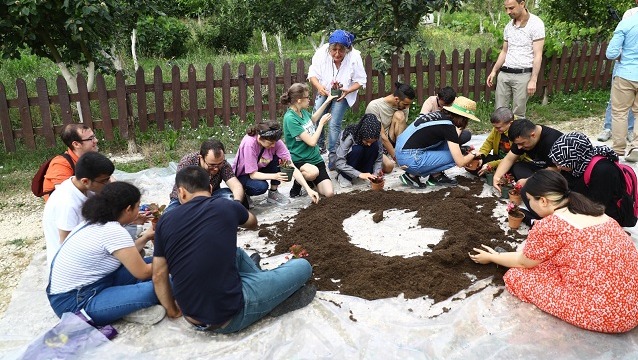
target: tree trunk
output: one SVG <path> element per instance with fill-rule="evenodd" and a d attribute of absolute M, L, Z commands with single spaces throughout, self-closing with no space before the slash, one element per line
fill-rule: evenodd
<path fill-rule="evenodd" d="M 262 45 L 264 52 L 268 52 L 269 51 L 267 41 L 266 33 L 263 31 L 261 31 L 261 35 Z"/>
<path fill-rule="evenodd" d="M 317 46 L 314 40 L 311 35 L 308 35 L 308 39 L 314 51 L 316 51 L 317 50 Z"/>
<path fill-rule="evenodd" d="M 130 96 L 126 93 L 126 103 L 128 115 L 127 118 L 128 127 L 127 150 L 128 154 L 134 154 L 138 152 L 138 149 L 136 144 L 135 127 L 135 120 L 133 116 L 133 110 L 131 101 Z"/>
<path fill-rule="evenodd" d="M 77 94 L 78 92 L 77 76 L 81 70 L 81 67 L 78 63 L 73 66 L 75 73 L 71 72 L 65 63 L 60 62 L 56 64 L 60 70 L 71 92 Z M 87 73 L 87 90 L 91 91 L 94 84 L 95 74 L 95 65 L 92 61 L 86 69 Z M 81 109 L 81 104 L 78 102 L 76 102 L 79 120 L 80 124 L 84 121 Z"/>
<path fill-rule="evenodd" d="M 483 17 L 480 17 L 479 26 L 479 33 L 481 34 L 485 33 L 484 32 Z"/>
<path fill-rule="evenodd" d="M 275 36 L 276 41 L 277 43 L 280 60 L 283 66 L 284 59 L 283 52 L 282 44 L 281 39 L 281 32 L 278 32 Z"/>
<path fill-rule="evenodd" d="M 437 11 L 437 18 L 436 25 L 437 27 L 440 26 L 441 13 L 442 13 L 441 11 Z"/>
<path fill-rule="evenodd" d="M 134 64 L 135 71 L 137 71 L 139 67 L 139 64 L 136 51 L 137 28 L 134 28 L 131 33 L 131 51 Z"/>

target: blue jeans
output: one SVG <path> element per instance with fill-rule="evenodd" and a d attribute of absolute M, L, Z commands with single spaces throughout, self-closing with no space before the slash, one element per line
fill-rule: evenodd
<path fill-rule="evenodd" d="M 346 163 L 360 172 L 369 173 L 373 173 L 374 169 L 374 165 L 378 156 L 379 151 L 378 148 L 378 143 L 375 142 L 372 146 L 353 145 L 350 151 L 346 156 Z M 343 177 L 349 180 L 353 179 L 344 172 L 339 172 Z"/>
<path fill-rule="evenodd" d="M 264 180 L 259 180 L 251 179 L 249 175 L 245 174 L 237 177 L 240 182 L 244 188 L 247 195 L 252 196 L 260 195 L 266 192 L 269 188 L 268 181 Z M 279 163 L 279 158 L 274 154 L 272 161 L 265 167 L 258 170 L 259 172 L 264 173 L 276 173 L 280 172 Z M 280 185 L 280 181 L 276 180 L 270 180 L 270 184 L 276 186 Z"/>
<path fill-rule="evenodd" d="M 233 195 L 231 190 L 227 188 L 220 188 L 217 190 L 213 191 L 212 195 L 210 196 L 214 199 L 221 198 L 226 198 L 232 200 L 233 200 Z M 169 211 L 173 210 L 176 207 L 180 205 L 179 200 L 177 199 L 170 199 L 170 201 L 168 205 L 163 212 L 163 214 L 165 214 Z"/>
<path fill-rule="evenodd" d="M 329 138 L 328 145 L 328 151 L 333 154 L 335 150 L 334 148 L 341 131 L 341 124 L 344 117 L 345 113 L 350 107 L 346 99 L 345 98 L 340 101 L 332 100 L 330 106 L 326 109 L 324 113 L 331 113 L 332 117 L 328 125 Z M 326 101 L 327 97 L 319 95 L 315 99 L 315 111 Z M 322 130 L 318 143 L 322 149 L 324 147 L 325 141 L 324 132 Z M 334 164 L 329 164 L 329 167 L 333 167 Z"/>
<path fill-rule="evenodd" d="M 244 301 L 244 306 L 231 320 L 226 327 L 213 331 L 217 333 L 232 333 L 242 330 L 270 313 L 275 307 L 304 285 L 308 280 L 312 273 L 311 265 L 304 259 L 292 259 L 275 269 L 267 271 L 262 271 L 258 269 L 254 262 L 243 249 L 237 248 L 236 257 L 237 267 L 241 278 Z"/>
<path fill-rule="evenodd" d="M 609 101 L 606 109 L 604 123 L 604 129 L 611 130 L 611 101 Z M 634 128 L 635 116 L 631 108 L 630 107 L 628 114 L 628 128 L 629 132 L 632 132 Z"/>
<path fill-rule="evenodd" d="M 49 294 L 49 287 L 47 287 L 47 295 L 51 306 L 57 316 L 61 317 L 63 313 L 68 312 L 74 313 L 84 308 L 96 325 L 101 326 L 110 324 L 137 310 L 160 304 L 155 294 L 152 280 L 139 281 L 122 265 L 117 270 L 92 284 L 87 285 L 78 289 L 59 294 Z M 148 257 L 144 259 L 147 264 L 152 261 L 152 257 Z"/>
<path fill-rule="evenodd" d="M 412 175 L 424 177 L 431 174 L 438 173 L 453 167 L 455 163 L 448 147 L 447 141 L 443 141 L 440 145 L 426 149 L 408 149 L 397 151 L 396 155 L 397 163 L 401 166 L 407 166 L 406 172 Z"/>

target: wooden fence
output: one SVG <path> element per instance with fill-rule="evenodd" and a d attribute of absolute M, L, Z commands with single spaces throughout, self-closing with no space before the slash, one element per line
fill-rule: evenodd
<path fill-rule="evenodd" d="M 171 72 L 172 81 L 165 84 L 160 66 L 154 69 L 152 83 L 146 83 L 144 70 L 140 68 L 135 75 L 134 84 L 126 84 L 124 73 L 118 72 L 115 77 L 115 89 L 108 90 L 101 74 L 96 75 L 96 90 L 88 92 L 86 81 L 82 76 L 78 77 L 78 94 L 71 94 L 63 77 L 58 77 L 55 91 L 51 91 L 43 77 L 36 80 L 37 97 L 28 97 L 26 82 L 20 78 L 16 82 L 17 98 L 8 100 L 4 85 L 0 82 L 0 137 L 6 151 L 14 151 L 19 140 L 28 148 L 34 150 L 39 136 L 46 146 L 53 147 L 63 125 L 79 120 L 79 116 L 73 112 L 72 103 L 79 103 L 84 123 L 93 128 L 102 129 L 106 140 L 113 140 L 116 128 L 124 139 L 129 137 L 129 125 L 136 123 L 141 131 L 148 131 L 150 123 L 156 123 L 158 130 L 164 130 L 167 125 L 180 130 L 184 120 L 190 121 L 190 126 L 197 127 L 203 118 L 208 126 L 213 126 L 216 117 L 228 125 L 232 115 L 236 115 L 243 121 L 253 112 L 255 121 L 280 116 L 284 108 L 279 102 L 279 95 L 294 82 L 306 82 L 308 63 L 298 59 L 293 73 L 291 60 L 284 61 L 283 74 L 277 74 L 272 61 L 264 71 L 259 65 L 255 65 L 249 77 L 245 64 L 240 64 L 235 75 L 231 74 L 231 66 L 227 63 L 221 67 L 221 77 L 217 77 L 212 65 L 207 65 L 203 78 L 198 79 L 194 65 L 189 66 L 186 83 L 180 80 L 180 69 L 175 65 Z M 372 58 L 368 55 L 364 60 L 368 81 L 367 87 L 361 90 L 353 108 L 356 112 L 361 104 L 389 94 L 393 89 L 393 83 L 401 77 L 401 81 L 411 83 L 418 95 L 415 101 L 418 105 L 443 86 L 453 86 L 458 93 L 478 101 L 491 98 L 493 90 L 485 85 L 486 74 L 493 66 L 491 50 L 484 53 L 479 49 L 472 55 L 468 49 L 461 54 L 455 49 L 449 59 L 443 51 L 437 60 L 433 52 L 425 59 L 419 54 L 413 56 L 406 52 L 401 66 L 398 57 L 394 55 L 388 75 L 373 68 Z M 592 43 L 563 49 L 561 56 L 545 58 L 537 84 L 537 95 L 592 89 L 608 88 L 611 75 L 612 62 L 605 58 L 606 43 Z"/>

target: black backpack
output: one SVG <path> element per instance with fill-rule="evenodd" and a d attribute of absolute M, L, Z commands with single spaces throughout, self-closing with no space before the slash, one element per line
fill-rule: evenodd
<path fill-rule="evenodd" d="M 55 157 L 49 159 L 42 164 L 32 179 L 31 185 L 31 189 L 34 195 L 38 197 L 41 197 L 48 194 L 50 195 L 54 190 L 54 189 L 46 192 L 43 190 L 43 186 L 46 173 L 49 167 L 50 163 Z M 70 155 L 66 153 L 59 154 L 66 159 L 69 163 L 74 173 L 75 169 L 75 165 Z"/>

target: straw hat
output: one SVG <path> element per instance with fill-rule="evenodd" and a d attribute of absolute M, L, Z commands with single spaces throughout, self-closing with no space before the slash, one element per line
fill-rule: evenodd
<path fill-rule="evenodd" d="M 481 121 L 475 116 L 476 106 L 477 108 L 476 102 L 465 97 L 460 96 L 456 98 L 451 106 L 444 106 L 443 108 L 448 111 L 453 113 L 476 121 Z"/>

